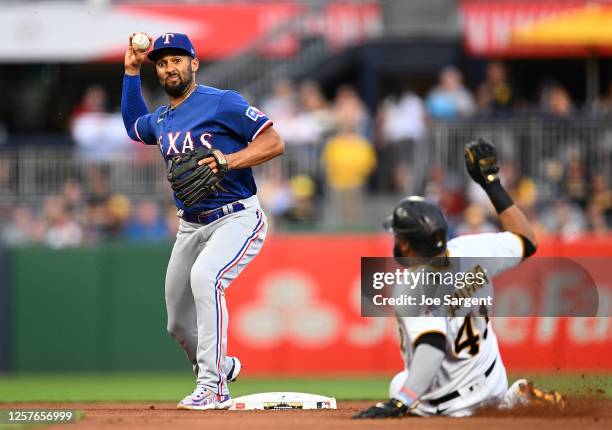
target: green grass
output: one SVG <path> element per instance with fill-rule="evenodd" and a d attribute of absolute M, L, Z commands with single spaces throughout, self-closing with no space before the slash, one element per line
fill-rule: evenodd
<path fill-rule="evenodd" d="M 104 374 L 74 373 L 72 374 L 19 374 L 0 376 L 0 402 L 59 402 L 154 401 L 177 401 L 193 389 L 193 380 L 189 374 L 161 373 L 116 373 Z M 387 398 L 388 377 L 360 378 L 318 377 L 320 378 L 245 378 L 230 385 L 233 397 L 253 393 L 271 391 L 293 391 L 313 393 L 335 397 L 340 400 L 370 400 Z M 606 395 L 612 399 L 612 375 L 556 375 L 552 376 L 526 375 L 542 388 L 554 388 L 565 394 L 576 395 L 594 394 L 597 389 L 603 390 Z M 517 377 L 510 377 L 512 382 Z"/>

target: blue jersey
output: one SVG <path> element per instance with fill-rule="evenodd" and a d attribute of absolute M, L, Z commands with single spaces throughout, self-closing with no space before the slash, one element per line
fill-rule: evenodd
<path fill-rule="evenodd" d="M 184 154 L 203 146 L 220 150 L 224 154 L 238 152 L 244 148 L 272 123 L 265 114 L 252 106 L 237 92 L 199 85 L 192 94 L 175 108 L 167 106 L 160 107 L 153 112 L 139 117 L 128 131 L 129 136 L 148 145 L 157 145 L 166 162 L 179 154 Z M 209 196 L 197 205 L 188 208 L 174 195 L 176 207 L 190 213 L 194 213 L 217 208 L 225 204 L 250 197 L 256 193 L 256 187 L 251 168 L 231 169 L 228 174 L 220 183 L 224 190 L 220 190 L 218 194 Z"/>

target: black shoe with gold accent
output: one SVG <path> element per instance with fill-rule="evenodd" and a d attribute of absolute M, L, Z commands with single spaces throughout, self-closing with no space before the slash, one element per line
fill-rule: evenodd
<path fill-rule="evenodd" d="M 401 402 L 400 400 L 391 398 L 387 403 L 379 403 L 365 410 L 360 412 L 352 417 L 354 419 L 362 419 L 385 418 L 395 418 L 408 415 L 408 407 Z"/>
<path fill-rule="evenodd" d="M 535 387 L 532 381 L 526 380 L 519 384 L 519 392 L 526 400 L 526 404 L 534 406 L 550 406 L 557 407 L 561 409 L 565 408 L 565 401 L 562 395 L 556 391 L 544 391 Z"/>

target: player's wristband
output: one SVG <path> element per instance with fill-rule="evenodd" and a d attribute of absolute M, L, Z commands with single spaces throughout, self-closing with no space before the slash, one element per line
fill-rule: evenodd
<path fill-rule="evenodd" d="M 396 399 L 401 401 L 404 405 L 408 407 L 418 399 L 418 395 L 412 390 L 408 387 L 404 386 L 395 396 Z"/>
<path fill-rule="evenodd" d="M 496 210 L 499 215 L 505 210 L 514 204 L 513 200 L 508 194 L 499 181 L 495 181 L 487 185 L 484 189 Z"/>

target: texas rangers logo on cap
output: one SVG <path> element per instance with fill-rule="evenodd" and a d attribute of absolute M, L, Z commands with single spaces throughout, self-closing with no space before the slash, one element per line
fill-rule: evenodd
<path fill-rule="evenodd" d="M 152 61 L 156 61 L 156 60 L 164 49 L 175 49 L 183 51 L 194 59 L 196 55 L 194 47 L 187 34 L 167 32 L 163 34 L 156 39 L 154 43 L 153 48 L 148 54 L 147 57 Z"/>

